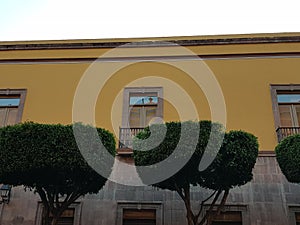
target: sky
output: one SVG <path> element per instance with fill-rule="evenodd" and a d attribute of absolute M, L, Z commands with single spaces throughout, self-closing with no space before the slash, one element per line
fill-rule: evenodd
<path fill-rule="evenodd" d="M 33 40 L 91 39 L 108 38 L 149 37 L 183 36 L 227 34 L 266 33 L 291 32 L 300 32 L 300 3 L 296 0 L 277 1 L 261 0 L 244 1 L 240 0 L 211 0 L 207 1 L 197 0 L 187 0 L 183 1 L 177 0 L 155 0 L 149 1 L 133 0 L 18 0 L 0 0 L 0 41 Z"/>

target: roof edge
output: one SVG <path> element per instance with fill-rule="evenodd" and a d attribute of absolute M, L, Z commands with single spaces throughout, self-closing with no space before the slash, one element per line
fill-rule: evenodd
<path fill-rule="evenodd" d="M 0 42 L 0 50 L 4 51 L 15 50 L 33 50 L 56 49 L 83 49 L 106 48 L 113 48 L 125 45 L 124 47 L 169 47 L 170 45 L 191 46 L 216 45 L 250 44 L 258 44 L 281 43 L 291 43 L 300 42 L 300 33 L 278 33 L 274 34 L 253 34 L 231 35 L 221 35 L 199 36 L 172 37 L 150 38 L 135 38 L 113 39 L 100 39 L 64 40 L 42 41 L 22 41 Z"/>

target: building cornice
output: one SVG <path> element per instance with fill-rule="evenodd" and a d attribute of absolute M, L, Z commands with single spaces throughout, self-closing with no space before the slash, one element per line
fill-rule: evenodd
<path fill-rule="evenodd" d="M 131 41 L 125 41 L 128 39 L 124 39 L 124 41 L 115 41 L 112 39 L 111 41 L 91 40 L 84 40 L 83 39 L 81 43 L 80 40 L 61 41 L 50 41 L 36 42 L 32 41 L 24 42 L 6 42 L 0 43 L 0 51 L 19 50 L 31 50 L 64 49 L 90 49 L 109 48 L 113 48 L 117 47 L 122 46 L 130 48 L 135 47 L 169 47 L 173 45 L 188 46 L 196 46 L 219 45 L 226 45 L 249 44 L 263 44 L 286 43 L 295 43 L 300 42 L 300 35 L 292 36 L 286 36 L 284 35 L 280 36 L 274 35 L 276 36 L 242 37 L 231 37 L 215 38 L 211 37 L 209 38 L 193 39 L 195 38 L 188 39 L 186 36 L 186 39 L 171 39 L 152 40 L 134 39 Z"/>

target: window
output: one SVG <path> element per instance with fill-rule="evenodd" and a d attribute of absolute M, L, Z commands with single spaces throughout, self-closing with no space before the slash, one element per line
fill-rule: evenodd
<path fill-rule="evenodd" d="M 155 118 L 157 115 L 158 100 L 157 93 L 130 93 L 129 104 L 129 127 L 132 128 L 143 128 L 147 126 L 150 123 L 151 119 Z"/>
<path fill-rule="evenodd" d="M 214 215 L 214 218 L 212 222 L 212 225 L 242 225 L 242 213 L 239 211 L 225 211 L 227 212 L 222 212 L 218 215 Z"/>
<path fill-rule="evenodd" d="M 277 93 L 277 98 L 279 111 L 280 123 L 281 127 L 299 127 L 300 125 L 300 92 L 290 91 L 291 92 L 280 93 L 282 92 Z"/>
<path fill-rule="evenodd" d="M 289 220 L 289 224 L 292 225 L 300 225 L 300 205 L 290 205 L 288 206 Z"/>
<path fill-rule="evenodd" d="M 16 90 L 8 89 L 6 90 L 0 90 L 0 127 L 1 127 L 14 124 L 21 122 L 21 120 L 24 104 L 26 92 L 26 90 Z"/>
<path fill-rule="evenodd" d="M 295 215 L 296 225 L 300 225 L 300 212 L 296 212 Z"/>
<path fill-rule="evenodd" d="M 124 89 L 123 96 L 123 102 L 122 125 L 120 128 L 119 139 L 119 148 L 118 153 L 132 153 L 132 138 L 138 133 L 151 123 L 155 118 L 163 118 L 163 91 L 162 87 L 135 87 L 133 88 L 129 87 Z"/>
<path fill-rule="evenodd" d="M 156 225 L 156 210 L 154 209 L 123 209 L 123 225 Z"/>
<path fill-rule="evenodd" d="M 217 210 L 217 206 L 216 205 L 213 209 L 214 216 L 211 221 L 212 223 L 210 224 L 215 225 L 247 225 L 251 224 L 251 220 L 247 205 L 225 205 L 223 209 L 220 213 L 219 215 L 216 215 Z M 211 207 L 209 205 L 205 205 L 205 210 L 207 210 Z M 205 211 L 201 212 L 204 213 Z"/>
<path fill-rule="evenodd" d="M 300 133 L 300 85 L 271 85 L 271 91 L 273 107 L 274 116 L 277 135 L 278 137 L 278 141 L 280 141 L 284 138 L 290 135 Z"/>
<path fill-rule="evenodd" d="M 69 208 L 64 211 L 62 215 L 58 221 L 57 225 L 79 225 L 80 223 L 80 218 L 81 204 L 79 203 L 74 203 L 70 205 Z M 38 205 L 36 217 L 35 225 L 42 225 L 42 216 L 44 208 L 41 202 L 39 202 Z M 50 219 L 52 217 L 51 214 L 49 215 Z"/>
<path fill-rule="evenodd" d="M 58 219 L 57 224 L 58 225 L 74 225 L 74 219 L 75 209 L 73 208 L 68 208 L 68 209 L 64 211 L 60 218 Z M 49 215 L 49 218 L 51 218 L 54 216 Z"/>
<path fill-rule="evenodd" d="M 117 213 L 117 225 L 162 225 L 163 218 L 162 211 L 162 206 L 160 202 L 152 203 L 136 203 L 132 202 L 126 203 L 119 202 L 118 204 Z"/>
<path fill-rule="evenodd" d="M 134 88 L 125 88 L 123 95 L 123 102 L 122 125 L 123 128 L 131 128 L 129 127 L 135 128 L 135 127 L 139 128 L 143 128 L 148 125 L 152 118 L 157 117 L 163 118 L 163 106 L 162 97 L 163 99 L 162 87 L 138 87 Z"/>

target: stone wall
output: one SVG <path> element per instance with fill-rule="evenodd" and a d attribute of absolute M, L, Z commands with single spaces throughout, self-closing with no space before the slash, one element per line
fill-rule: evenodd
<path fill-rule="evenodd" d="M 295 224 L 295 219 L 294 212 L 300 211 L 300 186 L 295 184 L 288 183 L 279 168 L 274 155 L 266 155 L 258 157 L 254 170 L 254 178 L 251 182 L 239 188 L 232 190 L 227 201 L 228 209 L 235 210 L 241 210 L 243 217 L 243 224 L 248 225 L 280 225 Z M 130 207 L 145 208 L 154 207 L 157 211 L 158 224 L 171 225 L 179 225 L 186 224 L 184 204 L 177 193 L 150 187 L 133 187 L 107 182 L 104 188 L 96 195 L 86 195 L 83 199 L 79 199 L 79 209 L 76 215 L 78 225 L 108 225 L 121 224 L 122 218 L 121 212 L 123 208 Z M 0 225 L 39 225 L 38 204 L 39 198 L 30 191 L 24 192 L 23 187 L 17 187 L 12 189 L 11 201 L 7 204 L 0 205 Z M 209 194 L 209 190 L 203 190 L 197 187 L 192 187 L 192 193 L 193 207 L 197 210 L 202 199 Z"/>

